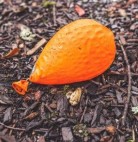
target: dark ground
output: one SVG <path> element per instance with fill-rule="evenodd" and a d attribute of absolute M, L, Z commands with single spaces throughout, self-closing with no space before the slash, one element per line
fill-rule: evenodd
<path fill-rule="evenodd" d="M 0 71 L 0 142 L 50 142 L 74 141 L 99 142 L 138 142 L 138 115 L 132 112 L 132 107 L 138 106 L 138 1 L 132 0 L 115 3 L 94 3 L 87 0 L 76 2 L 61 0 L 55 1 L 57 5 L 47 5 L 38 0 L 21 0 L 15 1 L 5 0 L 5 2 L 1 0 L 0 5 Z M 44 46 L 40 47 L 33 55 L 27 55 L 28 50 L 32 48 L 43 38 L 45 38 L 47 42 L 55 32 L 59 30 L 59 28 L 74 20 L 81 18 L 90 18 L 95 19 L 110 28 L 114 32 L 116 39 L 117 52 L 115 60 L 109 70 L 100 76 L 90 81 L 68 85 L 55 86 L 51 86 L 31 84 L 25 97 L 20 96 L 11 88 L 11 84 L 13 81 L 28 77 L 37 58 Z M 79 104 L 75 106 L 71 106 L 68 101 L 65 94 L 70 91 L 74 91 L 78 87 L 83 87 L 83 93 Z M 23 40 L 20 36 L 20 30 L 23 25 L 29 27 L 33 34 L 36 34 L 33 40 L 29 41 Z M 76 4 L 80 5 L 85 10 L 85 14 L 79 17 L 74 8 Z M 12 55 L 8 57 L 4 56 L 13 48 L 17 48 L 18 55 L 14 56 Z"/>

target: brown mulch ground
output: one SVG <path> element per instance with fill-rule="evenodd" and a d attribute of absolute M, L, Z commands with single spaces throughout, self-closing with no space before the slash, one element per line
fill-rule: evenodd
<path fill-rule="evenodd" d="M 107 3 L 101 2 L 94 2 L 91 0 L 83 0 L 77 1 L 67 0 L 58 0 L 51 3 L 44 2 L 37 0 L 20 0 L 16 1 L 6 0 L 0 0 L 0 82 L 0 141 L 5 142 L 60 142 L 64 141 L 73 142 L 77 141 L 94 142 L 138 142 L 138 115 L 132 111 L 132 107 L 138 108 L 138 26 L 138 0 L 124 0 L 115 3 L 111 2 Z M 25 97 L 20 96 L 12 89 L 11 84 L 13 81 L 28 77 L 39 55 L 44 47 L 44 45 L 30 55 L 27 54 L 40 40 L 45 39 L 46 43 L 53 35 L 57 31 L 63 26 L 72 21 L 81 18 L 89 18 L 97 20 L 108 27 L 114 32 L 116 40 L 117 51 L 115 60 L 110 68 L 105 73 L 98 77 L 89 81 L 67 85 L 51 86 L 32 84 L 30 85 Z M 73 91 L 80 86 L 84 90 L 79 104 L 75 106 L 70 105 L 66 95 L 69 91 Z M 35 36 L 31 41 L 24 40 L 19 36 L 23 26 L 28 27 Z M 80 17 L 73 7 L 78 4 L 86 13 Z M 12 48 L 16 48 L 16 51 L 9 56 L 7 54 Z"/>

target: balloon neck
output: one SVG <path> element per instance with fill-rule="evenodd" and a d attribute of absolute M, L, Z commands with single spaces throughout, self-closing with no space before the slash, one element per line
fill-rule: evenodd
<path fill-rule="evenodd" d="M 25 94 L 27 91 L 29 83 L 29 82 L 28 78 L 27 80 L 22 80 L 15 82 L 12 83 L 12 87 L 13 87 L 15 91 L 21 95 L 25 95 Z"/>

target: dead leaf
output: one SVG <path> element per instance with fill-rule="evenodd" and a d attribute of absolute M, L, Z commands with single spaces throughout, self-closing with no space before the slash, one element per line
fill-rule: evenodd
<path fill-rule="evenodd" d="M 37 51 L 40 47 L 46 43 L 46 40 L 44 38 L 40 40 L 34 47 L 35 48 L 33 48 L 27 52 L 27 55 L 31 55 Z"/>
<path fill-rule="evenodd" d="M 19 54 L 19 48 L 15 48 L 10 51 L 4 56 L 1 58 L 9 58 Z"/>
<path fill-rule="evenodd" d="M 38 112 L 33 112 L 31 113 L 23 119 L 26 120 L 28 119 L 31 120 L 37 116 L 38 114 Z"/>
<path fill-rule="evenodd" d="M 70 98 L 69 103 L 73 106 L 77 105 L 80 101 L 81 96 L 82 92 L 82 89 L 81 88 L 77 88 L 70 96 Z"/>
<path fill-rule="evenodd" d="M 113 135 L 115 134 L 116 130 L 117 129 L 113 126 L 111 125 L 106 127 L 106 131 L 107 131 Z"/>
<path fill-rule="evenodd" d="M 83 16 L 85 13 L 84 9 L 82 9 L 79 5 L 75 5 L 75 10 L 79 16 Z"/>

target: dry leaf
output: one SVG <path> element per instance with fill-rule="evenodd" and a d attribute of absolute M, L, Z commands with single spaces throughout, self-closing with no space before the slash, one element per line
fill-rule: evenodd
<path fill-rule="evenodd" d="M 34 47 L 35 48 L 33 48 L 27 52 L 27 55 L 31 55 L 37 51 L 40 47 L 46 43 L 46 40 L 44 38 L 40 40 Z"/>
<path fill-rule="evenodd" d="M 19 52 L 19 48 L 15 48 L 10 51 L 4 56 L 2 57 L 5 58 L 9 58 L 14 56 L 18 54 Z"/>
<path fill-rule="evenodd" d="M 111 125 L 106 127 L 106 131 L 107 131 L 113 135 L 115 134 L 116 130 L 117 129 L 113 126 Z"/>
<path fill-rule="evenodd" d="M 82 9 L 79 5 L 75 5 L 75 11 L 77 12 L 79 16 L 83 16 L 85 13 L 84 9 Z"/>
<path fill-rule="evenodd" d="M 36 117 L 38 114 L 37 112 L 33 112 L 31 113 L 23 119 L 26 119 L 24 120 L 29 119 L 30 120 Z"/>
<path fill-rule="evenodd" d="M 80 101 L 81 96 L 82 92 L 82 89 L 81 88 L 77 88 L 70 96 L 70 98 L 69 103 L 73 106 L 77 105 Z"/>

